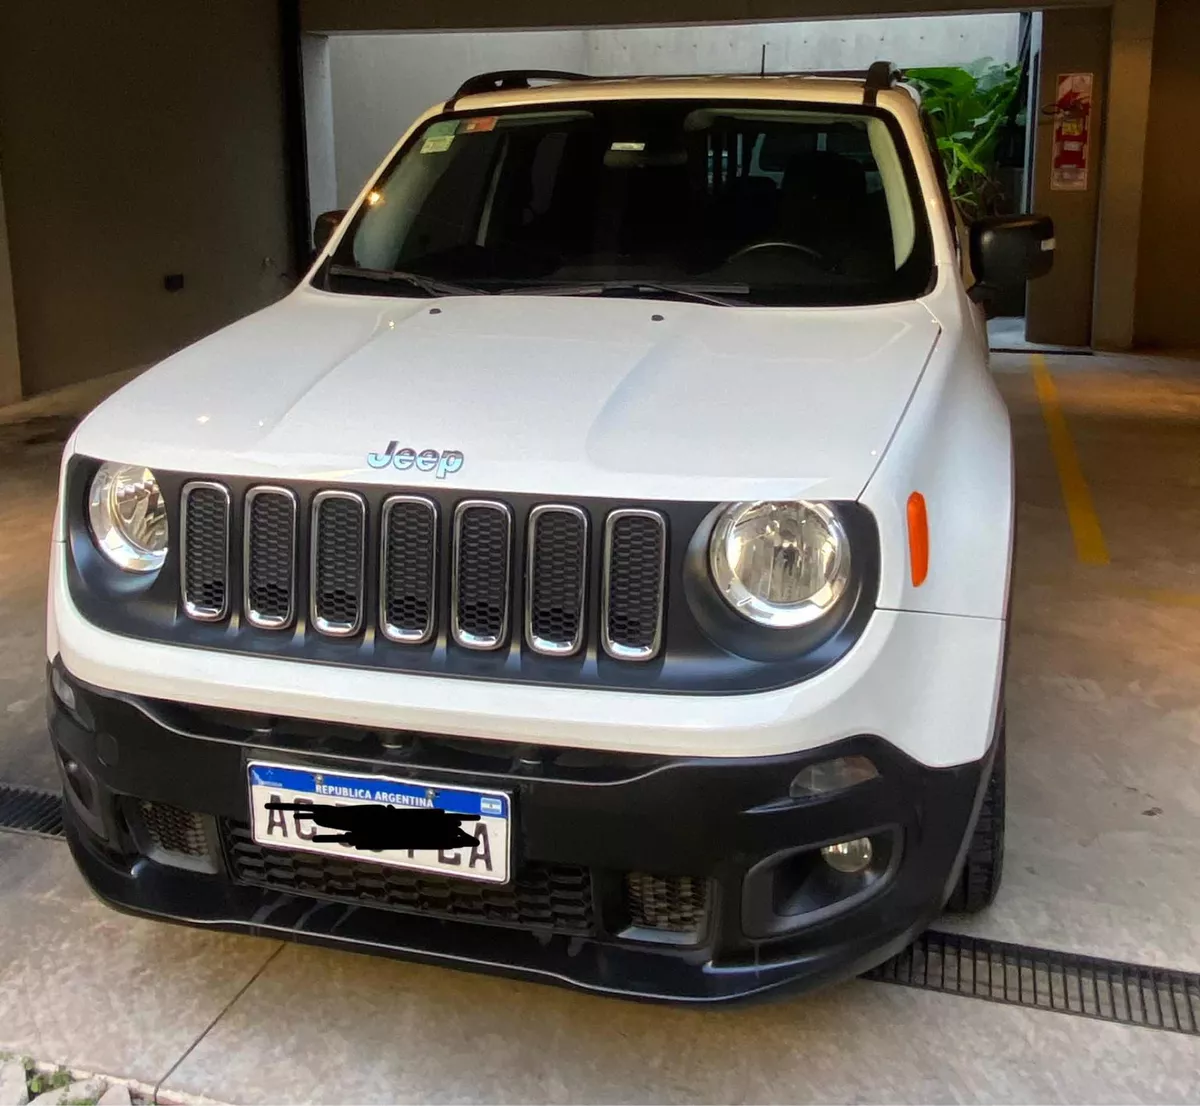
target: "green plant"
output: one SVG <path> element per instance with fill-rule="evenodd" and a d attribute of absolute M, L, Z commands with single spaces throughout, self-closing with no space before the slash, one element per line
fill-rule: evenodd
<path fill-rule="evenodd" d="M 1021 76 L 1021 66 L 994 63 L 989 57 L 965 67 L 935 67 L 907 69 L 904 76 L 921 92 L 923 106 L 929 115 L 938 147 L 943 156 L 951 195 L 966 221 L 994 212 L 1002 193 L 995 177 L 997 144 L 1007 124 L 1021 122 L 1016 113 Z"/>
<path fill-rule="evenodd" d="M 66 1086 L 72 1082 L 70 1071 L 60 1068 L 50 1073 L 35 1072 L 29 1080 L 28 1084 L 30 1093 L 34 1095 Z"/>

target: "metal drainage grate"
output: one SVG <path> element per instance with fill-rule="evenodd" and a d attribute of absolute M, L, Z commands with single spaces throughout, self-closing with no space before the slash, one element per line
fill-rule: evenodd
<path fill-rule="evenodd" d="M 0 829 L 4 829 L 58 838 L 64 835 L 62 819 L 62 801 L 59 793 L 18 785 L 0 783 Z"/>
<path fill-rule="evenodd" d="M 1157 968 L 965 936 L 926 931 L 913 945 L 866 974 L 865 978 L 997 1002 L 1200 1036 L 1200 974 Z"/>

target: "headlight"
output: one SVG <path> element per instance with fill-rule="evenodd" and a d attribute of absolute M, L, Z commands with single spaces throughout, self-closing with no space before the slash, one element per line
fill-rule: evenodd
<path fill-rule="evenodd" d="M 89 496 L 89 522 L 97 545 L 110 561 L 125 571 L 144 573 L 158 569 L 165 559 L 168 545 L 167 510 L 153 472 L 145 467 L 107 462 L 101 465 L 92 481 Z"/>
<path fill-rule="evenodd" d="M 751 621 L 774 629 L 790 629 L 814 623 L 830 611 L 844 594 L 850 578 L 850 549 L 844 528 L 834 511 L 822 503 L 798 501 L 731 504 L 720 516 L 714 528 L 709 549 L 710 570 L 717 589 L 733 609 Z"/>

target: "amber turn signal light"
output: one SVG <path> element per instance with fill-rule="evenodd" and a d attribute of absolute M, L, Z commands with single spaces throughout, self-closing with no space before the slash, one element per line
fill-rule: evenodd
<path fill-rule="evenodd" d="M 907 503 L 907 517 L 910 559 L 911 579 L 914 587 L 920 587 L 927 577 L 929 561 L 929 538 L 928 523 L 925 499 L 921 493 L 914 491 L 909 497 Z"/>

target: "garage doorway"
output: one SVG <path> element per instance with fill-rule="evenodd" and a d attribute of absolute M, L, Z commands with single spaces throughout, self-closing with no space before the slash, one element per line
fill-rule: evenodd
<path fill-rule="evenodd" d="M 794 72 L 865 70 L 874 60 L 889 59 L 905 71 L 928 72 L 935 67 L 951 67 L 976 74 L 1015 73 L 1017 92 L 994 140 L 994 167 L 986 208 L 997 215 L 1030 210 L 1035 200 L 1032 168 L 1037 150 L 1039 71 L 1042 17 L 1036 13 L 1000 13 L 751 24 L 609 27 L 561 30 L 346 33 L 303 36 L 309 204 L 312 212 L 344 208 L 352 204 L 369 176 L 406 129 L 431 104 L 444 100 L 468 76 L 501 69 L 554 69 L 593 75 Z M 1028 349 L 1025 287 L 1005 289 L 992 305 L 994 347 Z"/>

